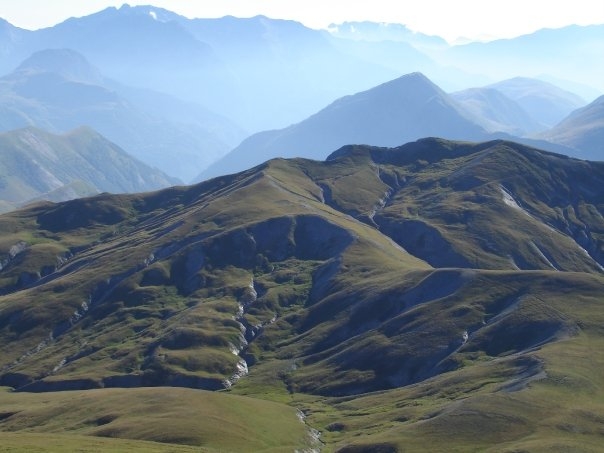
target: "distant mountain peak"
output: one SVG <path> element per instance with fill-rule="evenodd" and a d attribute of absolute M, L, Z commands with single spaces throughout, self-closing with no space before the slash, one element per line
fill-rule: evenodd
<path fill-rule="evenodd" d="M 440 88 L 421 72 L 413 72 L 401 76 L 395 79 L 383 83 L 364 92 L 368 93 L 386 90 L 390 91 L 393 90 L 402 90 L 410 94 L 414 93 L 408 90 L 419 90 L 415 93 L 421 96 L 425 94 L 423 90 L 432 90 L 436 93 L 440 93 L 445 94 Z"/>
<path fill-rule="evenodd" d="M 184 17 L 168 10 L 150 5 L 138 5 L 132 6 L 126 3 L 116 10 L 120 14 L 148 16 L 157 21 L 166 22 L 173 20 L 181 19 Z"/>
<path fill-rule="evenodd" d="M 405 101 L 420 102 L 427 102 L 436 98 L 440 98 L 446 103 L 450 103 L 448 96 L 441 88 L 421 72 L 414 72 L 400 76 L 393 80 L 383 83 L 364 92 L 374 94 L 381 93 L 391 95 L 404 95 Z"/>
<path fill-rule="evenodd" d="M 328 27 L 328 32 L 334 36 L 340 38 L 362 41 L 377 42 L 381 41 L 406 42 L 420 47 L 431 48 L 446 47 L 447 43 L 442 37 L 428 35 L 409 29 L 405 24 L 382 22 L 360 21 L 361 22 L 351 21 L 353 22 L 331 23 Z"/>
<path fill-rule="evenodd" d="M 45 50 L 37 51 L 28 58 L 17 68 L 16 72 L 47 72 L 59 74 L 69 80 L 88 83 L 102 84 L 103 78 L 99 70 L 89 63 L 85 57 L 76 51 L 69 49 L 47 49 Z"/>
<path fill-rule="evenodd" d="M 510 87 L 547 87 L 554 90 L 562 90 L 561 88 L 549 82 L 539 79 L 521 76 L 517 76 L 502 81 L 494 84 L 491 87 L 506 85 Z"/>
<path fill-rule="evenodd" d="M 403 80 L 408 81 L 415 80 L 419 82 L 425 83 L 435 87 L 437 87 L 437 85 L 433 83 L 430 79 L 421 72 L 413 72 L 404 75 L 394 80 Z"/>
<path fill-rule="evenodd" d="M 322 160 L 333 150 L 350 143 L 383 146 L 394 146 L 426 136 L 439 136 L 451 139 L 477 140 L 485 136 L 486 131 L 472 120 L 448 95 L 421 72 L 413 72 L 364 91 L 337 99 L 331 104 L 301 122 L 280 130 L 267 131 L 255 134 L 245 140 L 236 148 L 199 175 L 201 179 L 227 173 L 258 164 L 262 161 L 275 157 L 303 157 Z"/>
<path fill-rule="evenodd" d="M 106 21 L 120 23 L 134 21 L 138 23 L 151 23 L 156 22 L 160 23 L 177 22 L 186 18 L 168 10 L 150 5 L 138 5 L 132 6 L 126 3 L 119 7 L 111 6 L 88 16 L 79 19 L 73 18 L 69 19 L 65 22 L 76 21 L 91 21 L 99 20 L 105 23 Z"/>
<path fill-rule="evenodd" d="M 586 104 L 585 100 L 575 94 L 543 80 L 525 77 L 514 77 L 490 85 L 485 88 L 493 88 L 501 92 L 506 96 L 515 101 L 533 117 L 543 124 L 550 127 L 558 123 L 572 111 Z"/>

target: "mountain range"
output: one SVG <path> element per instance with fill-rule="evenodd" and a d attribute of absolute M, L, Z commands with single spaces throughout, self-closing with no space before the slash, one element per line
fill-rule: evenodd
<path fill-rule="evenodd" d="M 540 123 L 516 102 L 495 88 L 485 87 L 480 87 L 476 88 L 470 88 L 459 92 L 451 93 L 451 97 L 457 101 L 464 109 L 470 113 L 477 123 L 490 132 L 503 132 L 518 136 L 523 136 L 532 134 L 544 130 L 545 126 Z"/>
<path fill-rule="evenodd" d="M 568 91 L 559 88 L 547 82 L 523 77 L 515 77 L 488 86 L 497 90 L 520 105 L 528 114 L 546 127 L 552 127 L 562 120 L 575 110 L 583 106 L 587 103 L 578 96 Z"/>
<path fill-rule="evenodd" d="M 261 16 L 250 18 L 190 19 L 153 6 L 130 7 L 125 5 L 80 18 L 73 18 L 48 29 L 30 31 L 16 28 L 4 21 L 0 35 L 2 54 L 0 73 L 8 73 L 36 51 L 52 48 L 75 50 L 94 63 L 106 76 L 123 84 L 162 92 L 199 104 L 230 119 L 250 132 L 279 128 L 298 122 L 340 97 L 365 90 L 406 73 L 421 71 L 447 91 L 458 91 L 520 76 L 546 80 L 557 76 L 556 84 L 591 101 L 604 90 L 600 80 L 601 68 L 596 64 L 602 44 L 602 34 L 596 26 L 545 30 L 514 39 L 450 47 L 440 39 L 410 32 L 402 26 L 370 23 L 356 24 L 334 24 L 329 31 L 314 30 L 292 21 L 276 20 Z M 350 33 L 351 27 L 358 31 L 362 38 Z M 590 71 L 581 70 L 587 65 L 591 67 Z"/>
<path fill-rule="evenodd" d="M 349 143 L 391 146 L 429 136 L 474 141 L 501 138 L 519 141 L 529 145 L 573 156 L 601 160 L 601 155 L 591 142 L 580 143 L 583 148 L 575 149 L 570 142 L 543 139 L 549 135 L 537 133 L 547 127 L 541 122 L 546 112 L 554 116 L 554 104 L 560 106 L 555 115 L 573 111 L 569 99 L 580 102 L 575 95 L 538 80 L 513 79 L 490 86 L 463 91 L 449 95 L 421 73 L 411 73 L 363 92 L 341 98 L 303 121 L 283 129 L 257 133 L 247 138 L 238 146 L 204 170 L 195 180 L 200 180 L 241 170 L 275 157 L 302 157 L 320 160 L 326 158 L 331 150 Z M 507 96 L 506 92 L 517 100 Z"/>
<path fill-rule="evenodd" d="M 281 130 L 262 132 L 249 137 L 233 150 L 202 173 L 201 179 L 244 169 L 275 157 L 304 157 L 323 160 L 332 150 L 349 143 L 368 144 L 380 146 L 392 146 L 426 136 L 438 136 L 456 139 L 478 139 L 486 134 L 483 128 L 473 123 L 443 91 L 420 73 L 413 73 L 352 96 L 343 97 L 302 122 Z"/>
<path fill-rule="evenodd" d="M 362 143 L 391 146 L 425 136 L 439 136 L 452 139 L 481 140 L 497 137 L 510 139 L 573 156 L 600 160 L 598 146 L 579 137 L 585 128 L 577 129 L 575 140 L 556 139 L 560 134 L 547 132 L 548 126 L 586 103 L 577 96 L 543 81 L 519 77 L 449 95 L 423 76 L 413 73 L 351 96 L 341 98 L 304 120 L 282 130 L 261 132 L 241 142 L 247 134 L 231 120 L 211 112 L 197 103 L 140 87 L 132 87 L 108 78 L 81 54 L 72 50 L 39 50 L 24 60 L 13 72 L 0 80 L 0 129 L 6 131 L 32 125 L 56 133 L 63 133 L 82 125 L 92 127 L 138 159 L 186 182 L 238 171 L 277 156 L 295 156 L 323 159 L 333 149 L 348 143 Z M 41 43 L 75 44 L 99 58 L 113 74 L 112 63 L 125 61 L 124 49 L 98 48 L 89 34 L 103 23 L 114 29 L 111 33 L 125 33 L 124 26 L 131 24 L 141 40 L 158 26 L 168 46 L 181 39 L 203 43 L 207 47 L 183 46 L 182 51 L 202 48 L 224 56 L 239 77 L 248 74 L 243 91 L 266 98 L 278 98 L 289 105 L 299 105 L 298 101 L 257 88 L 266 74 L 301 67 L 292 61 L 310 53 L 330 61 L 336 57 L 328 52 L 341 52 L 358 63 L 369 59 L 373 61 L 366 69 L 382 64 L 397 51 L 398 57 L 389 60 L 434 69 L 434 63 L 419 50 L 418 40 L 433 50 L 443 45 L 432 38 L 414 35 L 417 40 L 403 29 L 385 27 L 400 38 L 390 42 L 383 41 L 335 38 L 306 28 L 294 22 L 276 21 L 262 17 L 243 20 L 234 18 L 190 20 L 166 11 L 150 7 L 110 9 L 86 18 L 72 20 L 44 31 L 44 36 L 3 24 L 6 61 Z M 291 90 L 291 85 L 308 86 L 311 79 L 297 80 L 283 72 L 280 87 L 269 81 L 272 89 L 287 91 L 308 98 L 304 90 Z M 259 98 L 251 103 L 223 100 L 225 105 L 253 105 L 256 111 L 265 103 Z M 403 101 L 382 109 L 381 101 L 387 97 Z M 132 82 L 147 84 L 148 79 L 129 72 Z M 260 62 L 256 76 L 248 69 L 253 60 Z M 329 51 L 316 52 L 316 46 L 328 46 Z M 227 77 L 219 85 L 228 88 L 231 79 Z M 282 106 L 268 116 L 281 116 Z M 325 61 L 312 67 L 331 68 Z M 343 69 L 358 72 L 341 61 Z M 366 103 L 363 109 L 358 109 L 357 101 Z M 178 73 L 178 64 L 171 69 Z"/>
<path fill-rule="evenodd" d="M 579 94 L 589 100 L 593 100 L 594 88 L 601 93 L 603 88 L 598 80 L 604 71 L 604 65 L 596 55 L 602 51 L 604 25 L 594 25 L 584 26 L 573 25 L 556 29 L 544 29 L 511 39 L 501 39 L 485 43 L 477 42 L 447 48 L 438 55 L 431 55 L 443 63 L 462 68 L 471 73 L 476 73 L 497 79 L 506 79 L 519 76 L 525 76 L 547 80 L 548 76 L 557 78 L 556 84 L 560 84 L 564 81 L 574 81 L 562 87 L 574 92 L 582 84 L 589 88 Z"/>
<path fill-rule="evenodd" d="M 35 51 L 51 48 L 71 48 L 92 61 L 110 78 L 124 84 L 166 93 L 202 105 L 231 119 L 247 130 L 258 130 L 274 124 L 284 125 L 311 112 L 325 103 L 359 86 L 372 86 L 396 74 L 375 65 L 367 72 L 367 63 L 335 50 L 323 33 L 294 22 L 274 20 L 263 17 L 244 19 L 191 20 L 162 9 L 149 6 L 132 7 L 125 5 L 118 9 L 110 8 L 89 16 L 71 19 L 50 28 L 35 31 L 11 30 L 19 36 L 5 45 L 7 51 L 0 70 L 8 71 Z M 291 90 L 291 85 L 298 85 L 303 90 Z M 351 80 L 349 74 L 359 74 Z"/>
<path fill-rule="evenodd" d="M 137 195 L 107 195 L 55 204 L 41 204 L 0 217 L 2 260 L 0 330 L 1 383 L 21 391 L 94 390 L 111 396 L 109 387 L 171 386 L 229 390 L 233 393 L 295 402 L 332 449 L 379 449 L 420 451 L 426 446 L 463 450 L 477 443 L 474 428 L 486 434 L 478 444 L 526 449 L 533 445 L 557 445 L 571 448 L 597 441 L 599 431 L 591 431 L 601 407 L 602 376 L 595 364 L 601 362 L 601 306 L 604 283 L 604 164 L 581 161 L 501 140 L 479 143 L 424 139 L 396 148 L 346 145 L 323 162 L 300 159 L 276 159 L 241 173 L 190 186 Z M 135 429 L 131 413 L 97 413 L 92 434 L 152 440 Z M 39 412 L 21 407 L 0 420 L 0 427 L 20 426 Z M 204 446 L 197 436 L 177 441 L 169 435 L 165 441 Z M 567 398 L 574 403 L 561 407 L 556 403 Z M 43 419 L 36 429 L 51 429 Z"/>
<path fill-rule="evenodd" d="M 506 452 L 601 451 L 604 419 L 604 179 L 602 53 L 604 43 L 601 25 L 547 30 L 509 40 L 454 45 L 394 23 L 350 22 L 315 31 L 297 22 L 264 18 L 189 19 L 159 7 L 123 5 L 32 32 L 0 20 L 0 144 L 0 212 L 0 261 L 0 451 L 208 452 Z"/>
<path fill-rule="evenodd" d="M 235 172 L 277 156 L 295 156 L 322 159 L 333 149 L 348 143 L 362 143 L 390 146 L 428 136 L 470 140 L 488 139 L 493 134 L 574 156 L 598 159 L 597 147 L 587 141 L 556 140 L 557 135 L 545 132 L 546 124 L 570 112 L 583 102 L 576 95 L 535 79 L 517 78 L 449 95 L 420 73 L 412 73 L 355 95 L 342 98 L 302 122 L 279 131 L 267 131 L 253 135 L 234 147 L 246 134 L 235 124 L 193 103 L 187 103 L 171 96 L 139 88 L 131 88 L 107 79 L 81 55 L 71 49 L 40 51 L 28 58 L 11 74 L 0 79 L 0 131 L 33 125 L 54 132 L 64 132 L 83 125 L 91 126 L 141 161 L 186 181 Z M 549 139 L 559 145 L 536 140 Z"/>
<path fill-rule="evenodd" d="M 561 121 L 574 111 L 586 105 L 586 101 L 573 93 L 541 80 L 523 77 L 516 77 L 483 87 L 472 88 L 450 95 L 472 113 L 477 122 L 484 125 L 486 129 L 492 132 L 504 132 L 519 136 L 532 136 L 552 127 Z"/>
<path fill-rule="evenodd" d="M 71 49 L 38 51 L 27 59 L 12 73 L 0 79 L 0 130 L 4 131 L 29 126 L 34 126 L 53 132 L 64 132 L 80 126 L 90 126 L 128 151 L 133 156 L 146 163 L 182 180 L 188 180 L 235 145 L 244 137 L 244 132 L 231 122 L 200 107 L 163 94 L 141 89 L 129 88 L 107 79 L 81 55 Z"/>

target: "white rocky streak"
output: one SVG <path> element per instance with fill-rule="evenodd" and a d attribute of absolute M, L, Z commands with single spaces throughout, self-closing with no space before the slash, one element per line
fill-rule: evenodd
<path fill-rule="evenodd" d="M 604 272 L 604 267 L 592 257 L 591 256 L 587 250 L 580 245 L 575 241 L 576 244 L 579 249 L 589 258 L 590 258 L 601 271 Z"/>
<path fill-rule="evenodd" d="M 234 318 L 238 323 L 240 329 L 239 342 L 239 346 L 229 343 L 228 347 L 231 353 L 238 356 L 243 352 L 248 345 L 246 338 L 247 329 L 242 321 L 245 314 L 245 308 L 257 300 L 257 292 L 255 288 L 254 278 L 251 278 L 250 282 L 241 298 L 241 300 L 238 304 L 238 308 Z M 229 388 L 242 377 L 249 373 L 247 362 L 241 357 L 236 366 L 235 372 L 230 377 L 222 382 L 225 387 Z"/>
<path fill-rule="evenodd" d="M 23 252 L 27 249 L 27 243 L 23 241 L 20 241 L 14 245 L 10 247 L 8 254 L 8 258 L 0 261 L 0 272 L 5 267 L 18 255 Z"/>
<path fill-rule="evenodd" d="M 517 264 L 512 256 L 508 256 L 509 260 L 510 263 L 513 268 L 513 269 L 517 270 L 521 270 Z"/>
<path fill-rule="evenodd" d="M 544 227 L 553 232 L 563 234 L 550 225 L 537 218 L 531 214 L 517 202 L 510 192 L 502 185 L 499 185 L 500 189 L 503 196 L 503 200 L 506 205 L 518 210 L 527 216 L 536 221 L 541 223 Z"/>
<path fill-rule="evenodd" d="M 27 243 L 23 241 L 19 241 L 18 243 L 10 247 L 9 252 L 9 259 L 13 259 L 19 254 L 26 250 L 27 247 Z"/>
<path fill-rule="evenodd" d="M 249 284 L 243 301 L 245 305 L 249 305 L 257 300 L 257 292 L 255 289 L 255 283 L 253 279 L 254 278 L 252 278 Z"/>
<path fill-rule="evenodd" d="M 530 214 L 524 209 L 520 206 L 509 191 L 502 185 L 499 186 L 499 187 L 503 197 L 503 200 L 506 205 L 511 207 L 522 212 L 530 217 Z"/>
<path fill-rule="evenodd" d="M 549 266 L 553 269 L 557 271 L 559 271 L 559 269 L 548 259 L 540 248 L 532 241 L 530 241 L 530 245 L 533 249 L 546 263 Z"/>
<path fill-rule="evenodd" d="M 236 366 L 236 370 L 230 378 L 224 380 L 223 384 L 226 388 L 230 388 L 237 381 L 249 373 L 247 361 L 242 356 L 249 345 L 248 339 L 251 342 L 264 326 L 274 323 L 278 319 L 276 314 L 268 321 L 256 324 L 252 326 L 245 318 L 246 311 L 249 306 L 257 300 L 258 294 L 255 288 L 255 283 L 252 277 L 250 282 L 244 291 L 238 303 L 237 313 L 232 317 L 238 324 L 240 331 L 238 345 L 231 343 L 228 344 L 229 351 L 234 355 L 239 356 L 240 358 Z M 248 332 L 248 327 L 252 328 Z"/>
<path fill-rule="evenodd" d="M 47 338 L 39 343 L 33 348 L 27 351 L 18 358 L 11 363 L 3 366 L 1 370 L 4 371 L 10 369 L 14 367 L 29 357 L 34 355 L 34 354 L 38 353 L 47 347 L 50 343 L 54 341 L 54 337 L 52 332 L 50 332 Z"/>
<path fill-rule="evenodd" d="M 372 210 L 368 215 L 368 217 L 372 220 L 373 220 L 376 213 L 384 208 L 390 199 L 392 195 L 392 190 L 390 189 L 386 191 L 385 192 L 382 198 L 379 198 L 377 203 Z"/>
<path fill-rule="evenodd" d="M 309 426 L 306 420 L 306 415 L 299 409 L 297 409 L 297 416 L 300 422 L 306 426 L 308 431 L 307 431 L 310 442 L 310 447 L 302 450 L 295 449 L 295 453 L 320 453 L 322 444 L 320 431 Z"/>
<path fill-rule="evenodd" d="M 150 253 L 147 258 L 143 261 L 143 266 L 146 267 L 147 267 L 155 261 L 155 255 L 152 253 Z"/>
<path fill-rule="evenodd" d="M 240 359 L 236 365 L 236 370 L 229 379 L 226 379 L 222 382 L 226 389 L 233 387 L 231 386 L 236 383 L 241 378 L 249 373 L 247 363 L 244 359 Z"/>
<path fill-rule="evenodd" d="M 72 325 L 76 323 L 87 313 L 90 308 L 91 302 L 91 298 L 89 297 L 88 301 L 83 301 L 79 309 L 75 310 L 74 313 L 69 320 Z"/>
<path fill-rule="evenodd" d="M 58 371 L 62 368 L 63 368 L 66 363 L 67 363 L 67 359 L 65 358 L 64 358 L 53 368 L 52 373 L 56 373 Z"/>

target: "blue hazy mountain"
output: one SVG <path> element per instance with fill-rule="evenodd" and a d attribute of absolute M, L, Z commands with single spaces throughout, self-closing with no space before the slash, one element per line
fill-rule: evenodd
<path fill-rule="evenodd" d="M 106 76 L 128 85 L 168 92 L 172 94 L 181 94 L 188 99 L 193 88 L 210 96 L 213 92 L 207 89 L 207 85 L 226 84 L 229 79 L 228 71 L 210 46 L 198 40 L 183 28 L 177 21 L 173 20 L 176 16 L 159 9 L 153 8 L 154 16 L 149 9 L 133 8 L 125 5 L 120 8 L 108 8 L 95 14 L 79 18 L 72 18 L 53 27 L 36 31 L 29 44 L 37 50 L 45 48 L 69 48 L 80 52 L 97 65 Z M 160 90 L 168 85 L 172 85 L 172 91 Z"/>
<path fill-rule="evenodd" d="M 517 76 L 546 78 L 553 77 L 586 87 L 582 92 L 590 92 L 590 86 L 603 92 L 601 50 L 604 45 L 602 27 L 592 26 L 545 30 L 514 39 L 449 47 L 442 39 L 412 32 L 402 25 L 359 22 L 338 25 L 329 32 L 310 29 L 296 22 L 259 17 L 243 19 L 228 17 L 216 19 L 190 19 L 153 6 L 130 7 L 125 5 L 80 18 L 73 18 L 53 27 L 35 31 L 20 30 L 5 23 L 0 28 L 0 73 L 8 73 L 33 52 L 48 48 L 71 48 L 81 53 L 98 66 L 103 74 L 123 84 L 162 92 L 202 105 L 231 119 L 250 131 L 280 128 L 302 120 L 339 97 L 364 90 L 408 72 L 421 71 L 448 91 L 457 91 Z"/>
<path fill-rule="evenodd" d="M 186 182 L 242 140 L 245 134 L 240 128 L 228 120 L 201 107 L 169 96 L 147 90 L 130 88 L 107 79 L 81 55 L 70 49 L 38 51 L 25 61 L 12 73 L 0 79 L 0 130 L 5 131 L 27 126 L 35 126 L 56 132 L 65 132 L 83 124 L 92 127 L 142 161 Z"/>
<path fill-rule="evenodd" d="M 237 147 L 202 173 L 199 180 L 223 174 L 239 171 L 275 157 L 302 157 L 322 160 L 333 150 L 347 144 L 371 144 L 379 146 L 392 146 L 412 141 L 424 136 L 437 136 L 457 139 L 476 140 L 486 136 L 486 131 L 471 120 L 467 114 L 442 90 L 421 73 L 412 73 L 365 91 L 339 99 L 305 120 L 284 129 L 261 132 L 246 139 Z"/>
<path fill-rule="evenodd" d="M 27 35 L 32 32 L 14 26 L 4 19 L 0 18 L 0 74 L 5 68 L 12 69 L 13 65 L 16 65 L 19 60 L 17 56 L 19 49 L 21 43 Z"/>
<path fill-rule="evenodd" d="M 500 80 L 519 76 L 536 77 L 551 76 L 596 88 L 600 93 L 604 93 L 604 60 L 602 56 L 604 49 L 604 25 L 595 25 L 583 26 L 574 25 L 556 29 L 544 29 L 525 35 L 510 39 L 504 39 L 483 43 L 478 42 L 452 47 L 436 56 L 431 55 L 443 64 L 447 64 L 473 72 L 486 75 L 495 80 Z"/>
<path fill-rule="evenodd" d="M 127 85 L 159 91 L 200 104 L 233 120 L 250 130 L 286 125 L 305 117 L 332 100 L 349 92 L 367 88 L 398 75 L 393 71 L 337 51 L 324 32 L 309 29 L 296 22 L 270 19 L 261 16 L 250 19 L 229 18 L 200 20 L 191 20 L 168 11 L 150 6 L 124 7 L 110 8 L 82 18 L 72 18 L 56 26 L 28 33 L 12 53 L 12 57 L 0 63 L 0 71 L 8 72 L 27 56 L 36 51 L 48 48 L 68 48 L 76 50 L 95 63 L 106 76 Z"/>
<path fill-rule="evenodd" d="M 543 74 L 535 77 L 537 79 L 542 80 L 579 96 L 586 101 L 590 102 L 601 96 L 604 90 L 599 90 L 591 86 L 578 82 L 554 76 L 554 75 Z"/>
<path fill-rule="evenodd" d="M 537 79 L 522 77 L 516 77 L 487 86 L 499 91 L 516 102 L 532 117 L 547 127 L 551 127 L 556 124 L 574 110 L 583 106 L 587 103 L 584 100 L 575 94 L 560 88 L 550 83 Z"/>
<path fill-rule="evenodd" d="M 604 96 L 601 96 L 590 104 L 573 112 L 566 118 L 550 130 L 544 133 L 542 137 L 550 141 L 572 147 L 578 150 L 578 156 L 587 159 L 599 161 L 604 161 Z"/>
<path fill-rule="evenodd" d="M 334 37 L 357 41 L 374 42 L 403 42 L 409 44 L 418 49 L 441 49 L 449 46 L 447 42 L 442 38 L 438 36 L 428 35 L 411 30 L 403 24 L 365 21 L 348 21 L 341 23 L 333 23 L 329 25 L 328 30 Z"/>
<path fill-rule="evenodd" d="M 302 119 L 338 97 L 373 86 L 401 74 L 395 69 L 339 48 L 328 34 L 306 27 L 296 21 L 276 20 L 261 16 L 240 19 L 228 16 L 217 19 L 180 20 L 181 24 L 201 41 L 208 43 L 224 61 L 236 81 L 237 92 L 244 93 L 239 104 L 240 111 L 227 113 L 243 124 L 257 130 L 275 127 L 282 127 Z M 416 51 L 420 58 L 428 59 Z"/>
<path fill-rule="evenodd" d="M 554 144 L 542 138 L 522 137 L 510 132 L 514 113 L 527 117 L 526 113 L 511 100 L 503 101 L 505 96 L 498 92 L 490 97 L 494 111 L 496 107 L 494 99 L 502 101 L 501 112 L 491 112 L 500 122 L 499 127 L 493 122 L 487 122 L 476 109 L 468 109 L 421 73 L 411 73 L 362 92 L 341 98 L 301 122 L 282 129 L 265 131 L 250 136 L 237 147 L 202 172 L 196 180 L 202 180 L 221 175 L 237 172 L 275 157 L 300 157 L 321 160 L 327 157 L 329 151 L 348 144 L 369 144 L 390 147 L 416 140 L 422 137 L 434 137 L 470 141 L 501 139 L 513 141 L 557 153 L 572 156 L 579 155 L 574 148 L 558 143 Z M 530 124 L 537 127 L 537 123 L 529 118 Z"/>
<path fill-rule="evenodd" d="M 511 99 L 495 88 L 482 87 L 480 88 L 472 88 L 450 94 L 452 98 L 462 105 L 464 109 L 472 114 L 476 122 L 482 126 L 488 131 L 493 132 L 505 132 L 514 135 L 520 136 L 529 135 L 544 130 L 545 126 L 541 124 L 536 120 L 517 102 Z"/>

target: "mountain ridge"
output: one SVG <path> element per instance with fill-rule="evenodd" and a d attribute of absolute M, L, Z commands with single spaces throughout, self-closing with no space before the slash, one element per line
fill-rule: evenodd
<path fill-rule="evenodd" d="M 517 103 L 498 92 L 489 101 L 478 108 L 455 99 L 455 94 L 449 95 L 424 75 L 417 72 L 402 76 L 362 92 L 340 98 L 301 122 L 279 130 L 265 131 L 254 134 L 202 172 L 194 181 L 242 170 L 274 157 L 304 157 L 313 159 L 324 159 L 329 151 L 349 143 L 368 144 L 380 146 L 395 146 L 400 143 L 428 136 L 438 136 L 450 139 L 476 141 L 498 139 L 506 139 L 568 155 L 581 156 L 579 151 L 562 143 L 550 143 L 542 138 L 518 137 L 504 131 L 525 127 L 544 128 Z M 494 99 L 509 110 L 507 114 L 493 106 Z M 519 116 L 528 120 L 528 125 L 522 125 Z M 546 82 L 534 81 L 539 86 Z M 523 79 L 532 83 L 532 79 Z"/>

